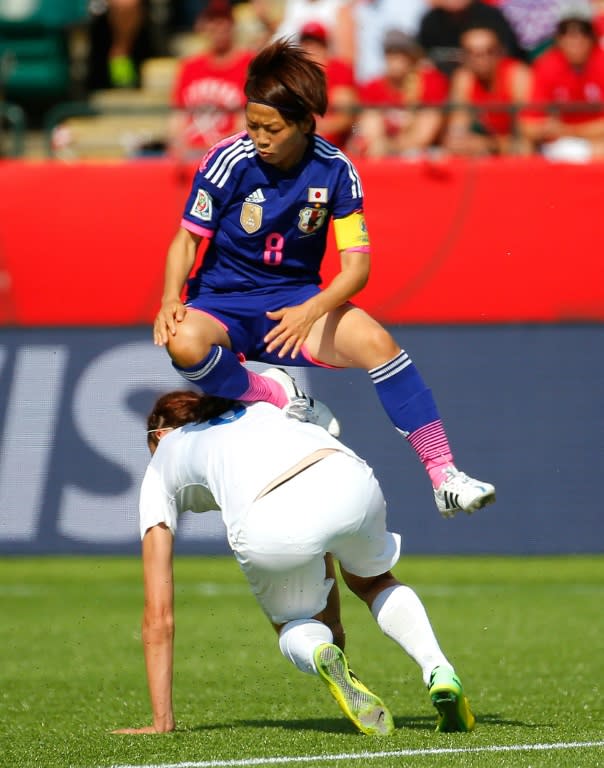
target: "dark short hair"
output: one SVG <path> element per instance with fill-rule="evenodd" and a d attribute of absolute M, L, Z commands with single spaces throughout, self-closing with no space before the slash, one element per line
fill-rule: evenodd
<path fill-rule="evenodd" d="M 486 31 L 492 33 L 500 45 L 503 46 L 503 42 L 498 29 L 487 23 L 480 23 L 475 21 L 473 22 L 468 22 L 461 27 L 460 34 L 460 38 L 467 33 L 475 31 Z"/>
<path fill-rule="evenodd" d="M 314 115 L 324 115 L 327 109 L 327 86 L 324 68 L 313 60 L 304 48 L 288 39 L 278 39 L 261 50 L 250 63 L 244 89 L 245 95 L 249 102 L 259 103 L 275 108 L 286 120 L 297 122 L 312 116 L 314 129 Z"/>
<path fill-rule="evenodd" d="M 576 15 L 578 16 L 568 16 L 559 20 L 557 24 L 555 33 L 556 37 L 562 36 L 571 30 L 580 32 L 586 36 L 596 39 L 596 34 L 595 29 L 591 21 L 587 17 Z"/>
<path fill-rule="evenodd" d="M 417 40 L 413 37 L 396 28 L 392 28 L 385 31 L 382 43 L 383 49 L 385 53 L 403 53 L 418 61 L 423 55 L 423 50 Z"/>

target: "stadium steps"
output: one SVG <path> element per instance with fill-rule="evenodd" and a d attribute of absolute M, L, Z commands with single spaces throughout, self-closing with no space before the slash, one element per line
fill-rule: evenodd
<path fill-rule="evenodd" d="M 178 65 L 178 59 L 164 57 L 146 60 L 141 68 L 141 89 L 112 89 L 97 91 L 89 97 L 88 106 L 96 114 L 67 116 L 54 128 L 52 140 L 55 156 L 67 159 L 120 159 L 151 152 L 153 147 L 160 147 L 166 142 L 169 116 L 170 93 Z"/>

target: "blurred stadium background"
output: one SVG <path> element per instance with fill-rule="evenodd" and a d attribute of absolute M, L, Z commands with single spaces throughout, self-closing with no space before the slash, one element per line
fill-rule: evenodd
<path fill-rule="evenodd" d="M 473 517 L 444 521 L 436 513 L 425 473 L 384 417 L 368 378 L 359 372 L 309 372 L 312 393 L 332 404 L 343 424 L 343 438 L 372 463 L 389 499 L 390 526 L 404 533 L 406 550 L 415 553 L 583 553 L 604 551 L 604 526 L 600 494 L 604 469 L 604 283 L 602 279 L 604 163 L 553 163 L 541 157 L 454 158 L 424 156 L 419 160 L 358 159 L 365 188 L 368 223 L 374 248 L 374 274 L 358 302 L 386 324 L 417 362 L 435 391 L 460 466 L 497 484 L 498 502 Z M 147 461 L 144 418 L 157 393 L 181 385 L 164 352 L 152 346 L 150 328 L 161 289 L 165 248 L 177 224 L 195 165 L 131 148 L 152 145 L 166 119 L 171 57 L 159 56 L 148 61 L 146 89 L 102 91 L 85 99 L 89 123 L 72 122 L 71 130 L 82 130 L 78 153 L 61 153 L 55 128 L 65 116 L 81 110 L 79 71 L 90 13 L 87 2 L 0 1 L 0 52 L 4 50 L 0 186 L 0 554 L 137 553 L 137 487 Z M 228 551 L 217 514 L 189 519 L 180 532 L 179 551 L 203 553 Z M 36 21 L 18 44 L 31 65 L 20 84 L 10 60 L 18 25 L 6 18 L 18 6 Z M 331 243 L 324 276 L 334 273 L 336 255 Z M 157 19 L 167 4 L 156 3 Z"/>

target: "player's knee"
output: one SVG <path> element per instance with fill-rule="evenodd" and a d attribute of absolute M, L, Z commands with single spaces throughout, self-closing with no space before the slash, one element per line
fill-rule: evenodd
<path fill-rule="evenodd" d="M 190 325 L 184 323 L 179 325 L 176 335 L 170 337 L 167 344 L 167 349 L 172 361 L 181 367 L 189 367 L 195 365 L 209 354 L 212 344 L 203 337 L 198 334 Z"/>
<path fill-rule="evenodd" d="M 367 330 L 365 338 L 363 340 L 363 347 L 369 354 L 373 362 L 373 367 L 383 364 L 394 357 L 400 352 L 400 348 L 389 332 L 380 326 L 376 325 Z"/>
<path fill-rule="evenodd" d="M 348 587 L 357 597 L 363 601 L 370 607 L 376 596 L 386 588 L 397 585 L 399 583 L 389 571 L 374 577 L 360 577 L 346 572 L 342 568 L 342 575 Z"/>

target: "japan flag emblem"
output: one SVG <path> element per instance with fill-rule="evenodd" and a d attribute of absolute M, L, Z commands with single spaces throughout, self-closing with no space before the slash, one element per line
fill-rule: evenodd
<path fill-rule="evenodd" d="M 308 203 L 328 203 L 328 188 L 316 188 L 312 187 L 308 189 Z"/>

